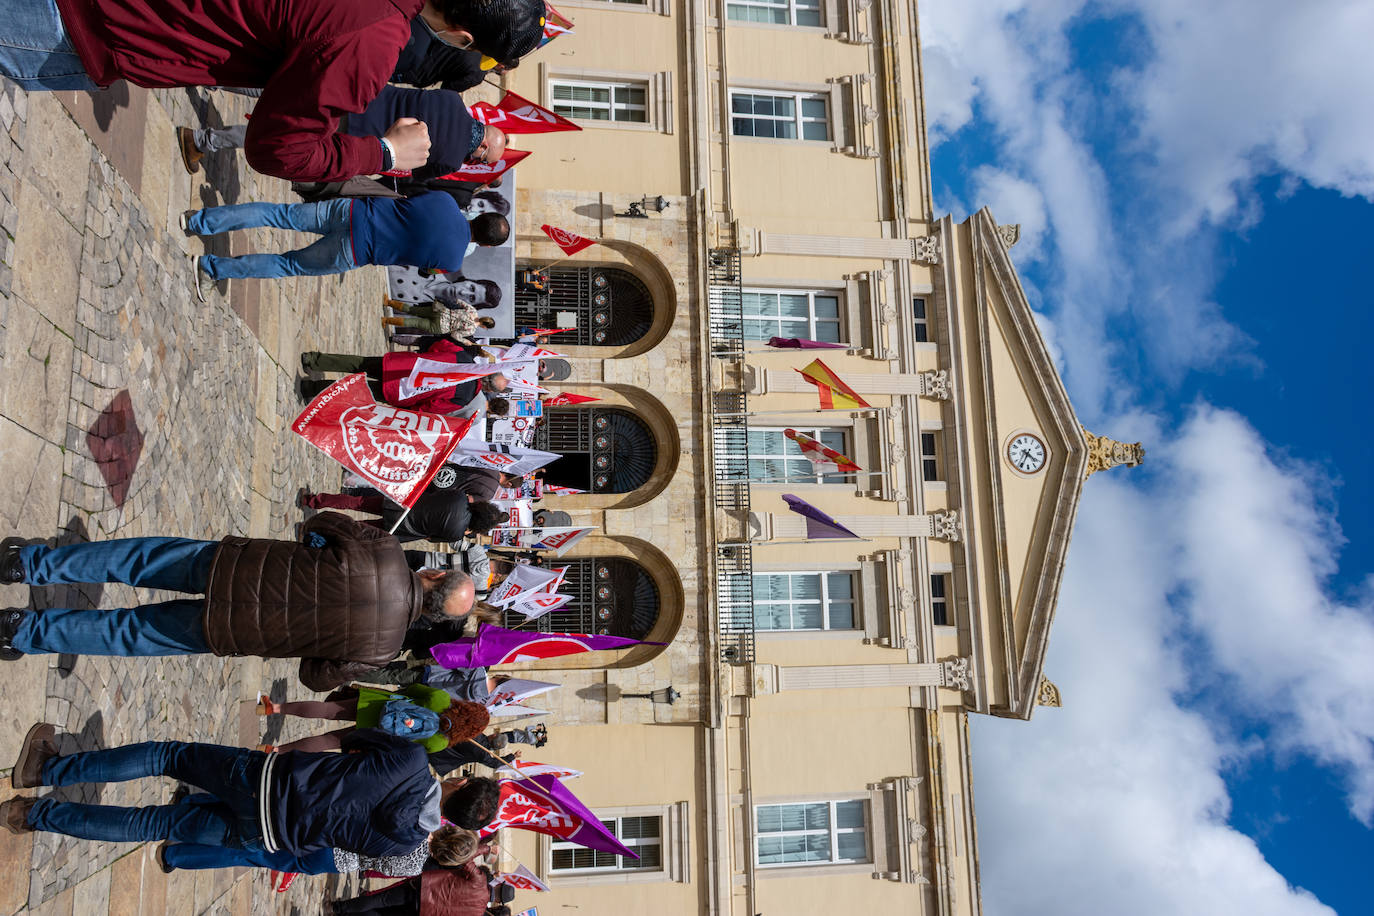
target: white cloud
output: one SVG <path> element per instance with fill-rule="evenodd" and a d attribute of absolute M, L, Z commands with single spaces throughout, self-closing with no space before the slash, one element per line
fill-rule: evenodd
<path fill-rule="evenodd" d="M 1020 238 L 1013 252 L 1019 264 L 1037 260 L 1041 257 L 1041 245 L 1047 226 L 1046 203 L 1039 187 L 1019 176 L 991 166 L 983 166 L 976 169 L 970 179 L 973 185 L 973 197 L 983 206 L 989 207 L 999 223 L 1017 223 L 1021 226 Z"/>
<path fill-rule="evenodd" d="M 1122 472 L 1092 479 L 1087 485 L 1045 670 L 1063 692 L 1065 708 L 1040 710 L 1031 723 L 979 720 L 974 723 L 976 787 L 984 897 L 988 913 L 1128 916 L 1179 913 L 1305 916 L 1332 912 L 1307 892 L 1293 888 L 1266 862 L 1253 840 L 1227 825 L 1230 804 L 1221 772 L 1243 752 L 1220 739 L 1204 716 L 1180 706 L 1174 697 L 1193 688 L 1192 674 L 1176 650 L 1178 616 L 1170 611 L 1168 596 L 1179 583 L 1177 545 L 1169 536 L 1171 520 L 1194 501 L 1191 487 L 1172 496 L 1166 467 L 1151 492 L 1136 489 Z M 1184 437 L 1205 449 L 1211 428 L 1204 422 Z"/>
<path fill-rule="evenodd" d="M 1315 186 L 1374 199 L 1374 65 L 1369 49 L 1374 30 L 1374 6 L 1364 0 L 1311 0 L 1296 4 L 1279 0 L 1211 0 L 1154 0 L 1131 6 L 1147 24 L 1156 55 L 1146 69 L 1119 82 L 1140 112 L 1141 146 L 1155 157 L 1154 183 L 1170 192 L 1165 204 L 1173 211 L 1169 224 L 1176 235 L 1190 234 L 1203 220 L 1221 224 L 1254 219 L 1252 180 L 1265 173 L 1289 173 Z"/>
<path fill-rule="evenodd" d="M 1281 749 L 1310 756 L 1340 772 L 1345 778 L 1351 810 L 1367 827 L 1374 822 L 1374 640 L 1374 605 L 1366 591 L 1350 604 L 1329 596 L 1324 584 L 1335 571 L 1341 536 L 1321 496 L 1330 486 L 1307 468 L 1275 465 L 1254 429 L 1234 413 L 1203 409 L 1189 423 L 1171 451 L 1174 484 L 1181 494 L 1176 521 L 1177 569 L 1192 627 L 1204 636 L 1215 661 L 1236 689 L 1226 691 L 1226 705 L 1272 723 Z"/>

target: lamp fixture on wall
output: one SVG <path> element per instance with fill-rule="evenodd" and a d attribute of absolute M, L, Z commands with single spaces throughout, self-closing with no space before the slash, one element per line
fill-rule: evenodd
<path fill-rule="evenodd" d="M 649 212 L 662 213 L 670 206 L 670 201 L 661 195 L 651 198 L 646 194 L 641 200 L 630 202 L 626 211 L 614 215 L 625 218 L 648 218 Z"/>
<path fill-rule="evenodd" d="M 682 695 L 671 686 L 658 689 L 651 692 L 641 693 L 622 693 L 621 698 L 645 698 L 650 700 L 655 703 L 664 703 L 671 705 Z"/>

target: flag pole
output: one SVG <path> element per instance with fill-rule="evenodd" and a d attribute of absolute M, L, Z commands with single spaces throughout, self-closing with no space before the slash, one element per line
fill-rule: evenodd
<path fill-rule="evenodd" d="M 508 762 L 504 762 L 503 768 L 498 769 L 498 773 L 502 769 L 508 769 L 515 773 L 514 781 L 522 781 L 534 778 L 532 774 L 521 774 L 518 768 L 511 766 Z M 501 759 L 500 755 L 474 739 L 467 739 L 467 742 L 478 748 L 485 754 Z"/>
<path fill-rule="evenodd" d="M 405 520 L 410 513 L 412 508 L 411 506 L 406 506 L 405 510 L 401 516 L 392 527 L 388 531 L 389 534 L 394 534 L 395 532 Z"/>
<path fill-rule="evenodd" d="M 877 411 L 886 409 L 881 407 L 865 407 L 830 409 L 819 408 L 811 409 L 800 408 L 787 410 L 732 412 L 725 412 L 713 414 L 717 417 L 738 418 L 745 418 L 769 416 L 790 416 L 803 415 L 811 413 L 824 414 L 850 414 L 872 410 Z"/>
<path fill-rule="evenodd" d="M 850 541 L 871 543 L 876 539 L 857 537 L 836 537 L 832 538 L 792 538 L 749 541 L 754 546 L 768 546 L 776 544 L 788 545 L 793 544 L 812 544 L 822 541 Z"/>

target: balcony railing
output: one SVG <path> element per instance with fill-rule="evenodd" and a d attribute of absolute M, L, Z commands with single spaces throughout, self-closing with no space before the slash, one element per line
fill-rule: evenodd
<path fill-rule="evenodd" d="M 744 348 L 744 328 L 741 262 L 740 251 L 736 248 L 716 248 L 710 250 L 708 257 L 710 349 L 712 355 L 725 358 L 742 356 Z"/>
<path fill-rule="evenodd" d="M 753 663 L 755 657 L 755 625 L 752 584 L 752 553 L 749 543 L 718 544 L 716 551 L 716 601 L 719 624 L 719 642 L 721 661 L 731 664 Z"/>
<path fill-rule="evenodd" d="M 750 487 L 748 435 L 747 397 L 743 391 L 722 391 L 713 393 L 711 398 L 715 500 L 718 509 L 747 512 L 750 508 Z"/>

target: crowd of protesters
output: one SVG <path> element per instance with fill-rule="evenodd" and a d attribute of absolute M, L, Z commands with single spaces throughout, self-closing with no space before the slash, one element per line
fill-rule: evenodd
<path fill-rule="evenodd" d="M 12 772 L 13 788 L 25 790 L 168 776 L 183 784 L 171 804 L 143 807 L 100 806 L 22 793 L 0 804 L 0 818 L 11 832 L 47 831 L 90 840 L 155 842 L 163 870 L 251 866 L 304 874 L 357 872 L 405 879 L 368 896 L 326 903 L 326 913 L 507 914 L 510 887 L 491 884 L 497 849 L 481 833 L 497 817 L 498 782 L 482 776 L 443 778 L 463 766 L 505 767 L 516 756 L 500 754 L 513 743 L 543 744 L 544 727 L 495 730 L 486 703 L 501 678 L 483 668 L 458 669 L 419 682 L 433 646 L 500 619 L 479 597 L 501 577 L 481 547 L 467 547 L 456 566 L 436 569 L 431 553 L 402 549 L 406 540 L 461 541 L 509 521 L 491 499 L 523 481 L 477 467 L 438 479 L 402 520 L 402 510 L 373 489 L 301 496 L 310 511 L 297 539 L 144 537 L 60 546 L 13 538 L 0 545 L 0 584 L 118 583 L 179 593 L 184 597 L 115 609 L 11 609 L 0 612 L 0 659 L 55 653 L 132 657 L 201 654 L 299 659 L 299 683 L 325 699 L 259 700 L 258 713 L 343 723 L 327 733 L 252 749 L 172 740 L 65 753 L 56 727 L 42 722 L 30 728 Z M 100 89 L 120 80 L 144 87 L 212 87 L 256 97 L 250 121 L 230 128 L 180 127 L 175 137 L 187 172 L 198 172 L 206 154 L 241 148 L 252 169 L 292 182 L 300 204 L 252 202 L 185 212 L 182 231 L 203 236 L 265 225 L 319 236 L 307 246 L 280 253 L 196 256 L 191 265 L 193 294 L 203 302 L 218 280 L 340 273 L 364 265 L 399 265 L 424 270 L 424 303 L 386 302 L 397 333 L 422 334 L 412 350 L 373 356 L 303 352 L 301 394 L 308 400 L 329 386 L 322 372 L 364 373 L 376 400 L 401 407 L 467 418 L 508 413 L 507 378 L 501 372 L 435 391 L 406 394 L 395 383 L 421 360 L 455 366 L 489 360 L 480 343 L 492 329 L 502 290 L 493 279 L 461 273 L 474 248 L 504 244 L 510 235 L 511 201 L 480 183 L 451 177 L 467 163 L 495 164 L 507 150 L 507 134 L 472 117 L 461 95 L 495 70 L 515 67 L 544 40 L 545 0 L 39 0 L 0 23 L 0 73 L 28 91 Z M 335 510 L 369 511 L 371 524 Z M 372 177 L 399 172 L 386 186 Z"/>

